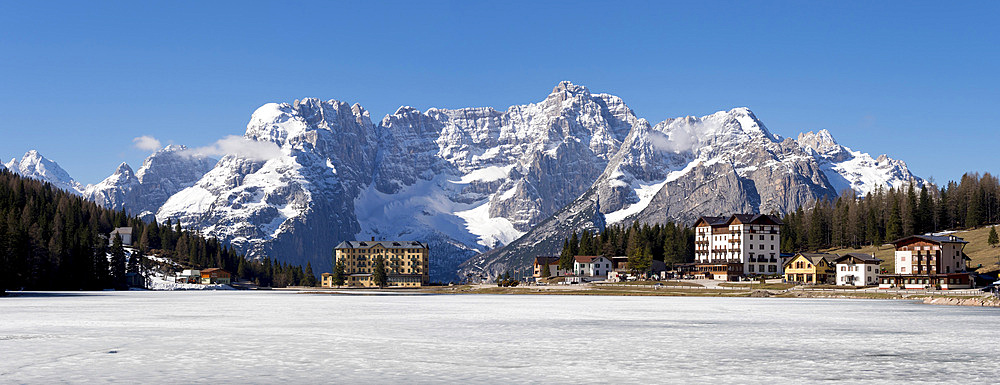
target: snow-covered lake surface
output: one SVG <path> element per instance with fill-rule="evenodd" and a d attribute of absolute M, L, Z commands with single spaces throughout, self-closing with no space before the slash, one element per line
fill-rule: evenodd
<path fill-rule="evenodd" d="M 994 382 L 1000 366 L 995 352 L 1000 351 L 1000 309 L 920 305 L 904 301 L 743 298 L 440 295 L 376 296 L 307 295 L 282 292 L 185 292 L 20 293 L 0 300 L 0 383 L 105 382 L 128 383 L 628 383 L 971 383 Z"/>

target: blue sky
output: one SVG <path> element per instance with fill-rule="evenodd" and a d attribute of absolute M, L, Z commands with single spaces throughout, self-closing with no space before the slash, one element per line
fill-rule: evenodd
<path fill-rule="evenodd" d="M 542 100 L 560 79 L 586 85 L 593 91 L 620 95 L 637 114 L 655 123 L 667 117 L 702 115 L 739 106 L 749 106 L 772 132 L 789 137 L 808 130 L 829 129 L 841 144 L 876 155 L 883 153 L 906 161 L 914 173 L 940 181 L 959 178 L 964 171 L 1000 172 L 996 110 L 1000 100 L 1000 30 L 996 28 L 997 3 L 907 2 L 565 2 L 193 2 L 5 2 L 0 2 L 0 151 L 5 161 L 33 148 L 59 163 L 82 183 L 97 183 L 125 160 L 136 169 L 149 152 L 132 147 L 135 136 L 150 135 L 166 143 L 204 146 L 226 136 L 242 134 L 252 111 L 264 103 L 312 97 L 362 103 L 376 120 L 403 104 L 419 108 L 485 106 L 500 108 Z"/>

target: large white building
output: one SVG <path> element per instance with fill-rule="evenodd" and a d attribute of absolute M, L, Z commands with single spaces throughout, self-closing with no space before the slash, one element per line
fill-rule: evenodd
<path fill-rule="evenodd" d="M 574 274 L 578 276 L 601 277 L 607 277 L 608 273 L 614 270 L 610 260 L 602 256 L 574 256 Z"/>
<path fill-rule="evenodd" d="M 878 284 L 878 277 L 882 260 L 878 259 L 871 255 L 860 253 L 849 253 L 840 257 L 835 260 L 836 279 L 835 281 L 836 285 L 849 286 L 865 286 Z"/>
<path fill-rule="evenodd" d="M 760 214 L 735 214 L 728 217 L 701 217 L 695 223 L 695 261 L 698 271 L 717 279 L 734 280 L 742 276 L 767 275 L 782 275 L 782 260 L 780 254 L 780 229 L 782 222 L 775 216 Z"/>
<path fill-rule="evenodd" d="M 894 274 L 884 274 L 879 277 L 879 288 L 886 288 L 923 289 L 936 288 L 945 289 L 968 288 L 972 286 L 970 275 L 967 271 L 966 262 L 970 258 L 962 251 L 968 242 L 953 235 L 944 236 L 912 235 L 892 242 L 895 248 L 894 257 Z"/>

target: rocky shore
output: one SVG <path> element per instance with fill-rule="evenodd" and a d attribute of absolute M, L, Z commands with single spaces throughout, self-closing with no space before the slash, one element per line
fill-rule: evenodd
<path fill-rule="evenodd" d="M 927 304 L 940 305 L 965 306 L 992 307 L 1000 307 L 1000 299 L 990 296 L 983 297 L 971 297 L 967 298 L 951 297 L 929 297 L 924 299 L 923 303 Z"/>

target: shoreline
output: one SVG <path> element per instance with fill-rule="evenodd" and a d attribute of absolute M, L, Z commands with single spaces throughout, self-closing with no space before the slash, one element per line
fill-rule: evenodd
<path fill-rule="evenodd" d="M 632 287 L 623 286 L 603 287 L 594 285 L 574 286 L 533 286 L 511 287 L 458 285 L 458 286 L 425 287 L 418 289 L 365 289 L 349 288 L 310 290 L 301 290 L 298 294 L 355 295 L 412 295 L 416 294 L 433 295 L 563 295 L 586 296 L 649 296 L 755 298 L 822 298 L 888 300 L 910 300 L 932 305 L 988 307 L 1000 307 L 1000 299 L 986 294 L 979 295 L 917 292 L 907 293 L 868 291 L 842 291 L 795 289 L 776 290 L 772 289 L 728 288 L 718 288 L 671 286 L 653 287 L 636 285 Z"/>

